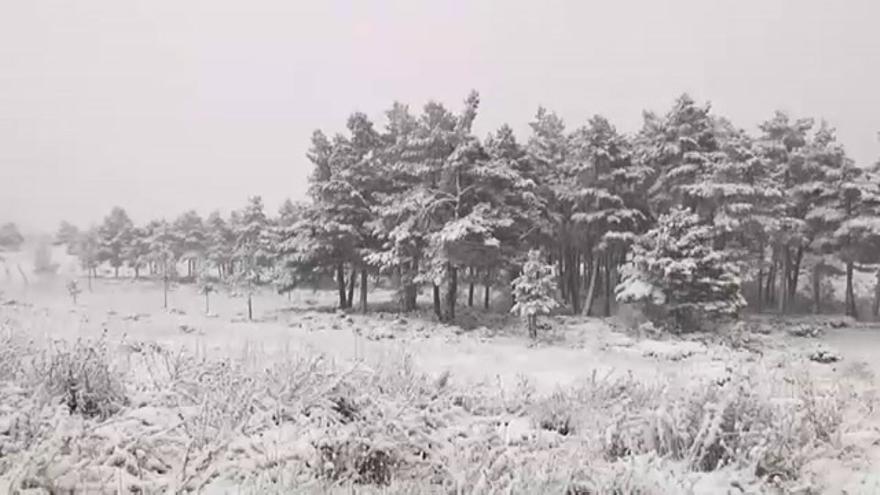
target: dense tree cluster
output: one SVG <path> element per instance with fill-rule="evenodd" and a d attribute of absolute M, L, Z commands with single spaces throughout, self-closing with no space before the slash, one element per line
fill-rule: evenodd
<path fill-rule="evenodd" d="M 571 131 L 555 113 L 539 108 L 523 144 L 506 125 L 480 140 L 473 132 L 480 97 L 472 92 L 457 113 L 433 101 L 416 113 L 396 102 L 379 127 L 361 112 L 352 115 L 339 135 L 314 131 L 308 157 L 314 165 L 307 204 L 285 203 L 276 216 L 267 216 L 258 197 L 226 218 L 215 212 L 203 221 L 195 212 L 186 212 L 173 222 L 155 221 L 136 228 L 121 209 L 114 209 L 99 227 L 82 233 L 66 223 L 58 232 L 59 241 L 76 244 L 85 269 L 100 263 L 156 274 L 176 270 L 178 261 L 186 264 L 185 278 L 205 277 L 199 262 L 210 265 L 218 278 L 250 286 L 273 283 L 279 290 L 334 279 L 341 308 L 353 307 L 355 289 L 359 284 L 360 306 L 366 310 L 369 280 L 391 280 L 398 289 L 402 310 L 414 310 L 422 289 L 428 289 L 440 320 L 454 320 L 462 286 L 467 286 L 467 304 L 474 305 L 474 284 L 484 287 L 483 304 L 488 307 L 490 286 L 508 283 L 520 275 L 530 251 L 541 252 L 541 262 L 552 266 L 555 295 L 572 313 L 611 313 L 615 302 L 660 302 L 679 325 L 686 326 L 709 316 L 734 315 L 747 304 L 757 309 L 797 310 L 799 297 L 821 312 L 832 274 L 845 277 L 845 311 L 854 316 L 857 310 L 853 279 L 856 270 L 875 270 L 880 260 L 880 169 L 855 166 L 827 124 L 776 113 L 750 134 L 683 94 L 664 115 L 646 112 L 641 130 L 629 136 L 618 132 L 608 120 L 597 115 Z M 800 295 L 801 280 L 809 280 L 809 290 Z M 880 284 L 873 311 L 880 309 Z"/>

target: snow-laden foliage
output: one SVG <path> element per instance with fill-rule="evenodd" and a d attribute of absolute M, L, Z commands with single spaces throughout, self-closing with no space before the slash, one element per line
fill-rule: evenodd
<path fill-rule="evenodd" d="M 729 254 L 713 248 L 714 233 L 711 225 L 701 222 L 698 216 L 685 209 L 673 208 L 669 213 L 659 217 L 657 226 L 645 233 L 636 243 L 627 264 L 622 272 L 622 279 L 617 289 L 617 300 L 627 303 L 645 303 L 649 307 L 662 309 L 657 317 L 668 318 L 675 331 L 697 330 L 704 322 L 726 317 L 735 317 L 746 304 L 741 292 L 738 266 L 729 259 Z"/>
<path fill-rule="evenodd" d="M 529 250 L 539 249 L 553 267 L 556 296 L 573 314 L 614 314 L 616 282 L 635 278 L 626 258 L 662 215 L 683 207 L 697 216 L 711 248 L 741 267 L 743 293 L 757 312 L 773 309 L 783 313 L 802 309 L 807 296 L 815 312 L 826 311 L 832 277 L 845 276 L 846 313 L 856 315 L 855 272 L 875 270 L 880 261 L 874 218 L 880 217 L 879 171 L 852 162 L 827 122 L 775 112 L 751 134 L 714 112 L 711 105 L 682 94 L 665 112 L 645 112 L 641 130 L 625 135 L 601 115 L 569 128 L 555 112 L 539 107 L 521 144 L 507 124 L 480 140 L 473 132 L 481 97 L 473 91 L 457 111 L 433 100 L 417 110 L 394 102 L 380 125 L 361 112 L 352 113 L 339 133 L 316 130 L 306 154 L 314 166 L 305 203 L 284 202 L 276 215 L 254 214 L 254 204 L 223 217 L 217 211 L 203 221 L 196 212 L 184 212 L 166 228 L 158 219 L 136 227 L 121 208 L 114 209 L 99 228 L 72 236 L 78 229 L 68 224 L 60 227 L 57 241 L 72 246 L 92 275 L 100 262 L 156 276 L 170 271 L 175 278 L 178 265 L 186 262 L 186 282 L 194 281 L 196 268 L 207 263 L 224 282 L 272 283 L 279 291 L 333 281 L 337 287 L 340 308 L 350 308 L 355 290 L 365 311 L 370 280 L 397 287 L 402 311 L 415 311 L 421 293 L 433 294 L 433 309 L 439 320 L 454 320 L 462 285 L 467 284 L 468 304 L 473 305 L 474 284 L 484 284 L 486 308 L 493 289 L 519 273 Z M 658 299 L 652 285 L 630 284 L 623 299 Z M 880 282 L 872 305 L 880 315 Z M 807 278 L 813 290 L 798 292 Z"/>
<path fill-rule="evenodd" d="M 540 251 L 533 250 L 528 253 L 528 258 L 522 269 L 522 273 L 512 282 L 513 294 L 516 302 L 510 311 L 526 318 L 528 322 L 531 336 L 536 338 L 536 319 L 538 315 L 547 314 L 559 304 L 554 297 L 554 279 L 551 267 L 542 261 Z"/>

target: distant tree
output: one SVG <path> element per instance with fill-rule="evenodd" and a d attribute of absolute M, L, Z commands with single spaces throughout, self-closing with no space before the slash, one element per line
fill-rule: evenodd
<path fill-rule="evenodd" d="M 240 219 L 236 226 L 235 237 L 234 257 L 239 267 L 236 280 L 247 292 L 248 319 L 253 320 L 253 295 L 255 287 L 262 283 L 269 267 L 269 248 L 265 242 L 268 222 L 260 195 L 249 198 L 248 203 L 240 214 Z"/>
<path fill-rule="evenodd" d="M 24 238 L 15 223 L 10 222 L 0 226 L 0 250 L 16 251 L 19 250 L 24 241 Z"/>
<path fill-rule="evenodd" d="M 145 267 L 150 263 L 151 257 L 151 251 L 150 238 L 152 234 L 151 225 L 141 227 L 135 227 L 131 229 L 128 242 L 123 251 L 123 257 L 126 263 L 134 272 L 134 277 L 139 278 L 141 269 Z"/>
<path fill-rule="evenodd" d="M 206 246 L 208 236 L 202 219 L 195 210 L 191 210 L 186 212 L 176 219 L 173 226 L 179 240 L 179 245 L 175 247 L 175 251 L 179 259 L 186 262 L 187 272 L 187 278 L 194 278 L 198 261 L 205 256 Z"/>
<path fill-rule="evenodd" d="M 233 261 L 233 253 L 235 245 L 235 234 L 228 224 L 217 210 L 210 214 L 205 223 L 207 237 L 206 242 L 206 258 L 217 270 L 218 277 L 222 279 L 232 271 L 231 265 Z"/>
<path fill-rule="evenodd" d="M 77 280 L 72 280 L 68 282 L 66 287 L 74 305 L 77 304 L 78 295 L 83 291 L 79 288 Z"/>
<path fill-rule="evenodd" d="M 152 230 L 152 234 L 149 240 L 152 262 L 158 266 L 161 272 L 163 283 L 163 308 L 168 309 L 168 294 L 171 286 L 172 280 L 176 278 L 176 265 L 177 259 L 175 251 L 175 247 L 180 245 L 180 239 L 175 230 L 167 221 L 161 220 L 154 224 Z"/>
<path fill-rule="evenodd" d="M 210 315 L 210 295 L 215 289 L 216 277 L 211 274 L 207 264 L 201 264 L 199 267 L 196 280 L 200 293 L 204 294 L 205 298 L 205 313 Z"/>
<path fill-rule="evenodd" d="M 123 208 L 119 207 L 114 207 L 101 225 L 98 230 L 99 245 L 98 262 L 108 262 L 114 269 L 114 276 L 118 278 L 119 270 L 125 261 L 124 254 L 130 240 L 133 226 L 132 222 Z"/>
<path fill-rule="evenodd" d="M 665 325 L 672 332 L 694 331 L 713 321 L 737 316 L 746 303 L 742 295 L 739 276 L 740 267 L 730 259 L 730 254 L 713 248 L 714 235 L 712 226 L 687 209 L 676 206 L 658 219 L 658 224 L 638 239 L 628 261 L 622 268 L 622 279 L 617 288 L 617 299 L 622 303 L 642 303 L 652 321 Z"/>
<path fill-rule="evenodd" d="M 537 339 L 537 316 L 548 313 L 559 304 L 553 296 L 555 284 L 551 266 L 542 261 L 540 251 L 533 250 L 528 253 L 528 258 L 522 269 L 522 273 L 512 282 L 514 295 L 516 303 L 510 311 L 527 319 L 530 338 Z"/>
<path fill-rule="evenodd" d="M 67 247 L 68 254 L 73 254 L 73 250 L 75 247 L 79 234 L 79 229 L 75 226 L 66 221 L 62 221 L 55 236 L 53 244 L 58 245 L 63 245 Z"/>
<path fill-rule="evenodd" d="M 76 252 L 82 269 L 86 270 L 88 282 L 88 289 L 92 291 L 92 280 L 97 274 L 97 268 L 99 264 L 99 250 L 100 248 L 98 230 L 94 226 L 88 230 L 81 232 L 77 244 Z"/>

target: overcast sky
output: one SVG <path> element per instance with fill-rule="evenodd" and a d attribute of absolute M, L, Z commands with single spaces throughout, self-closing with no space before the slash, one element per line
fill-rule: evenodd
<path fill-rule="evenodd" d="M 626 132 L 638 130 L 643 108 L 663 112 L 685 90 L 750 131 L 779 107 L 800 116 L 827 117 L 856 161 L 868 164 L 880 156 L 880 0 L 818 0 L 464 1 L 397 2 L 264 0 L 20 0 L 0 5 L 0 221 L 14 220 L 31 228 L 53 228 L 63 218 L 84 226 L 97 221 L 114 205 L 124 206 L 138 223 L 193 208 L 203 213 L 240 207 L 249 195 L 260 194 L 273 211 L 285 197 L 303 198 L 311 166 L 305 156 L 312 130 L 340 131 L 349 112 L 361 110 L 376 118 L 396 99 L 420 108 L 429 98 L 441 101 L 457 110 L 471 88 L 481 92 L 482 106 L 476 127 L 480 135 L 508 121 L 525 140 L 528 123 L 540 104 L 558 112 L 572 128 L 599 112 Z"/>

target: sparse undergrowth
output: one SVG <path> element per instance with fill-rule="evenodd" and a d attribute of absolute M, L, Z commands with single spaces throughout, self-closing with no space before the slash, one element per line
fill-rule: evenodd
<path fill-rule="evenodd" d="M 12 493 L 168 493 L 194 492 L 210 485 L 236 486 L 247 493 L 330 492 L 357 485 L 360 493 L 522 493 L 617 494 L 738 493 L 737 485 L 753 493 L 802 483 L 802 468 L 811 459 L 837 450 L 846 402 L 859 399 L 840 386 L 824 386 L 803 377 L 803 363 L 790 363 L 780 368 L 760 363 L 744 364 L 721 379 L 682 378 L 645 381 L 630 375 L 593 375 L 575 386 L 541 397 L 525 379 L 510 393 L 490 384 L 477 388 L 457 386 L 454 375 L 431 377 L 418 372 L 408 358 L 345 367 L 321 357 L 265 356 L 246 351 L 236 359 L 210 360 L 189 353 L 136 342 L 78 341 L 70 345 L 41 346 L 8 331 L 0 345 L 0 489 Z"/>

